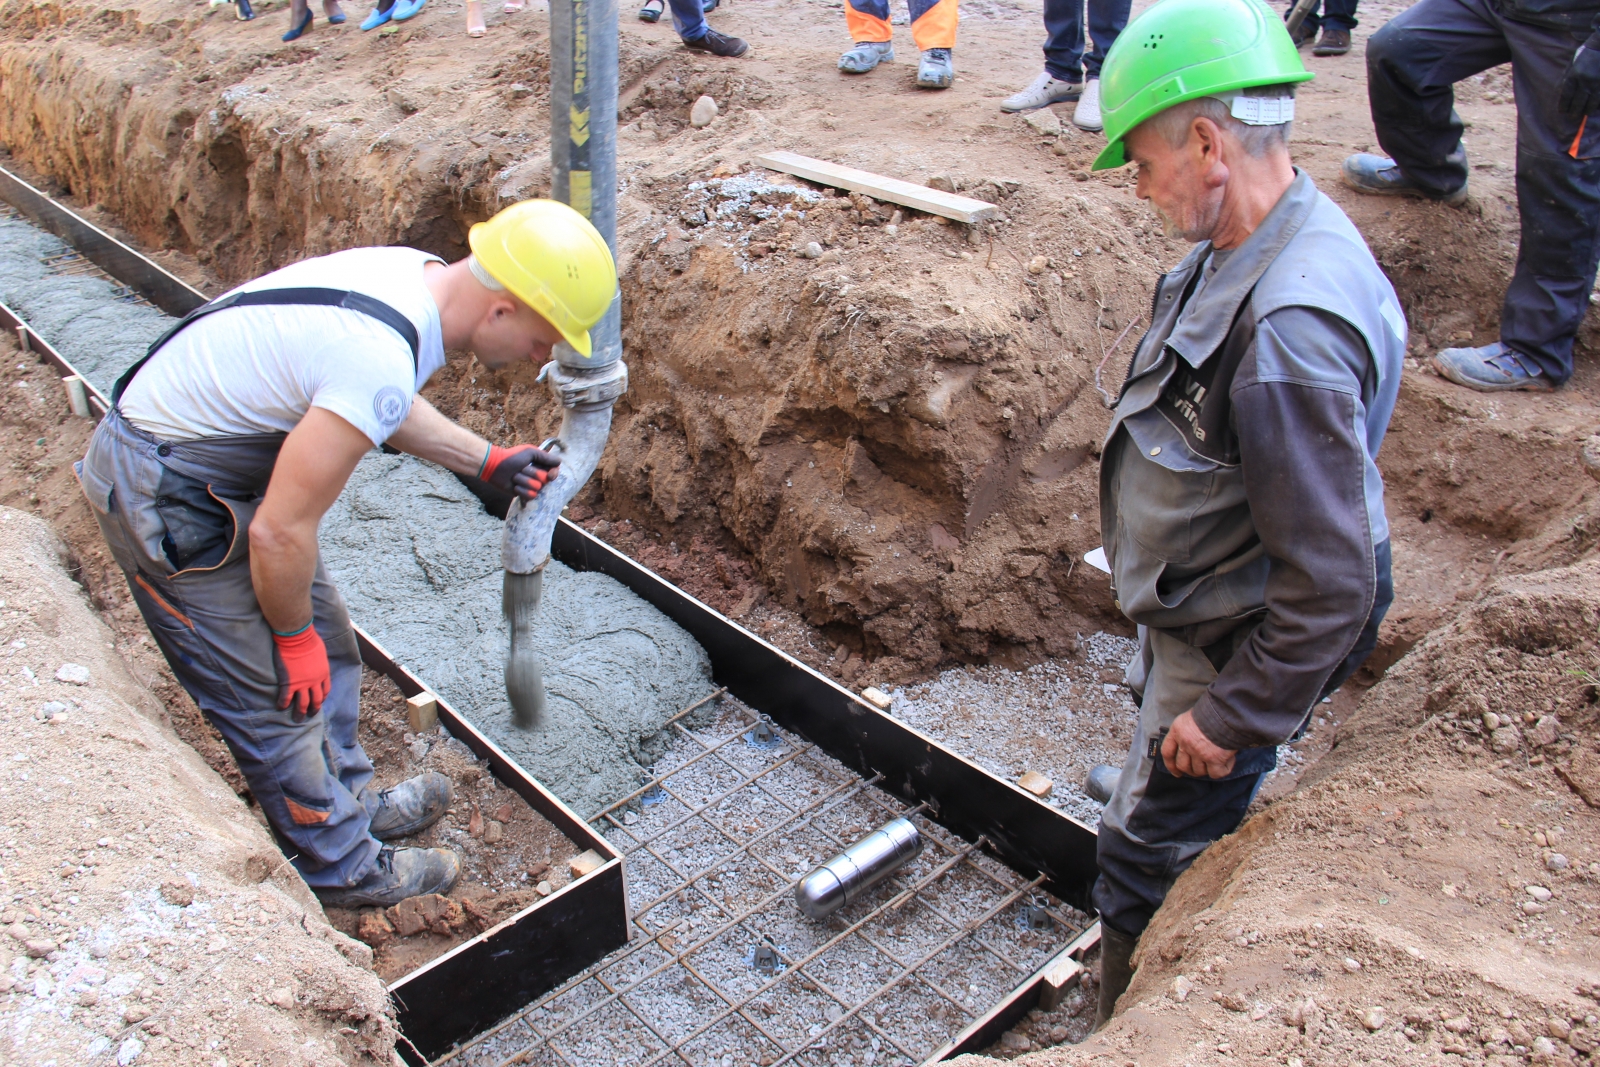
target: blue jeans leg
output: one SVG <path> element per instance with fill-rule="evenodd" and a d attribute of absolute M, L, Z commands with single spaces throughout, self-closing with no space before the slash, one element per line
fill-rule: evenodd
<path fill-rule="evenodd" d="M 1093 46 L 1085 58 L 1085 77 L 1092 79 L 1099 78 L 1106 55 L 1129 21 L 1131 0 L 1089 0 L 1088 9 L 1090 34 Z"/>
<path fill-rule="evenodd" d="M 700 0 L 668 0 L 669 9 L 671 13 L 674 25 L 681 39 L 685 41 L 699 40 L 705 36 L 710 28 L 705 20 Z"/>

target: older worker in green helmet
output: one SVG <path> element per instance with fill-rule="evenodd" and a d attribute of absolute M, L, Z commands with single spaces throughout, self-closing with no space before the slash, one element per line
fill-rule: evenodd
<path fill-rule="evenodd" d="M 1102 532 L 1119 608 L 1137 627 L 1139 648 L 1126 673 L 1140 704 L 1139 725 L 1099 829 L 1095 904 L 1102 920 L 1101 1024 L 1129 983 L 1133 949 L 1175 880 L 1211 842 L 1237 828 L 1279 746 L 1303 731 L 1316 704 L 1346 679 L 1369 654 L 1392 596 L 1388 529 L 1376 457 L 1395 402 L 1405 349 L 1405 321 L 1394 292 L 1351 222 L 1290 160 L 1296 84 L 1310 79 L 1280 18 L 1257 0 L 1162 0 L 1129 25 L 1110 52 L 1101 77 L 1107 146 L 1094 167 L 1137 166 L 1137 195 L 1154 206 L 1170 235 L 1196 242 L 1192 252 L 1157 284 L 1149 329 L 1132 358 L 1104 445 L 1101 472 Z"/>

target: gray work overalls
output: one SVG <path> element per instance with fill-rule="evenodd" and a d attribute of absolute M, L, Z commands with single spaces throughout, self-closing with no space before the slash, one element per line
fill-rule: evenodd
<path fill-rule="evenodd" d="M 357 740 L 362 661 L 345 604 L 318 559 L 311 590 L 314 626 L 327 647 L 332 685 L 319 713 L 307 717 L 279 707 L 279 669 L 272 634 L 255 597 L 249 561 L 249 524 L 266 491 L 285 434 L 242 435 L 167 442 L 124 419 L 115 403 L 143 360 L 118 380 L 111 407 L 94 432 L 86 457 L 74 466 L 112 555 L 126 575 L 132 595 L 174 674 L 225 741 L 281 845 L 309 886 L 331 888 L 353 886 L 370 870 L 381 844 L 370 832 L 372 764 Z M 416 329 L 398 312 L 362 295 L 319 289 L 261 290 L 214 302 L 192 313 L 150 347 L 146 360 L 190 321 L 237 304 L 334 304 L 378 318 L 398 330 L 417 352 Z"/>

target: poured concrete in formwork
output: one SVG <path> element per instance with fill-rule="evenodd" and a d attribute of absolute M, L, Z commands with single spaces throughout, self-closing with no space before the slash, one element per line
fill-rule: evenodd
<path fill-rule="evenodd" d="M 656 761 L 663 740 L 657 737 L 666 719 L 703 696 L 710 689 L 707 653 L 684 631 L 613 578 L 549 563 L 535 636 L 549 700 L 547 725 L 531 732 L 513 728 L 502 675 L 508 639 L 501 611 L 500 521 L 484 511 L 475 497 L 444 469 L 410 457 L 375 455 L 364 460 L 321 526 L 323 556 L 354 617 L 395 657 L 435 689 L 534 776 L 585 817 L 635 788 L 643 767 Z"/>

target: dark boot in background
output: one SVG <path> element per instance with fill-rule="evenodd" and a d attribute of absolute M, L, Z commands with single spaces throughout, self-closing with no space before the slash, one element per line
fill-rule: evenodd
<path fill-rule="evenodd" d="M 1349 52 L 1351 48 L 1351 33 L 1347 30 L 1330 27 L 1325 25 L 1322 30 L 1321 36 L 1313 48 L 1313 56 L 1328 56 L 1343 55 Z"/>
<path fill-rule="evenodd" d="M 1100 953 L 1099 1000 L 1093 1031 L 1099 1031 L 1112 1016 L 1118 998 L 1126 991 L 1134 971 L 1131 959 L 1140 939 L 1125 935 L 1101 923 Z"/>

